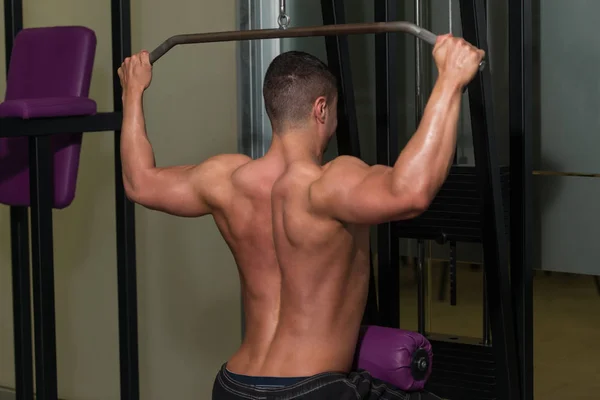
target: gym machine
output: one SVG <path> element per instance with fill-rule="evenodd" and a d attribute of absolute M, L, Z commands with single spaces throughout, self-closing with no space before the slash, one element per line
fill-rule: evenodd
<path fill-rule="evenodd" d="M 52 228 L 53 188 L 53 163 L 51 135 L 109 131 L 115 131 L 115 182 L 119 333 L 121 399 L 139 399 L 135 233 L 134 206 L 126 197 L 122 181 L 120 154 L 120 133 L 122 117 L 121 89 L 117 70 L 125 57 L 131 54 L 130 0 L 111 0 L 113 94 L 114 111 L 82 116 L 67 116 L 24 119 L 20 118 L 0 118 L 0 138 L 27 137 L 29 149 L 29 189 L 31 201 L 29 206 L 14 206 L 10 209 L 12 253 L 14 330 L 17 398 L 27 400 L 34 399 L 32 338 L 31 333 L 29 255 L 29 233 L 31 233 L 31 263 L 33 294 L 36 396 L 40 400 L 57 400 L 57 379 L 54 292 L 54 264 Z M 7 72 L 15 38 L 23 28 L 23 0 L 4 0 L 4 13 Z M 31 223 L 28 217 L 29 207 L 31 212 Z"/>
<path fill-rule="evenodd" d="M 413 220 L 378 227 L 379 286 L 378 299 L 380 325 L 400 327 L 400 265 L 399 238 L 417 238 L 418 330 L 431 341 L 434 353 L 433 371 L 426 388 L 442 397 L 452 399 L 533 399 L 532 281 L 531 258 L 532 221 L 531 200 L 531 80 L 525 78 L 531 75 L 531 5 L 514 0 L 510 5 L 510 132 L 510 167 L 500 166 L 495 140 L 491 77 L 488 69 L 482 71 L 468 87 L 475 158 L 475 167 L 455 165 L 442 189 L 427 212 Z M 456 242 L 482 243 L 485 273 L 484 330 L 481 340 L 438 335 L 425 330 L 425 240 L 450 243 L 451 299 L 456 302 Z M 389 91 L 395 84 L 383 66 L 395 60 L 382 43 L 376 49 L 377 78 L 377 162 L 389 165 L 398 157 L 397 127 L 394 120 L 384 121 L 384 110 L 397 109 L 395 94 Z M 463 36 L 477 47 L 488 50 L 487 36 L 486 3 L 474 0 L 461 0 L 457 3 L 460 8 Z M 424 103 L 422 98 L 420 44 L 416 41 L 416 85 L 417 123 Z M 393 20 L 398 18 L 395 2 L 375 2 L 377 20 Z M 415 0 L 415 24 L 423 26 L 421 0 Z M 456 214 L 467 209 L 479 211 L 468 216 Z M 511 273 L 509 274 L 509 249 Z"/>
<path fill-rule="evenodd" d="M 119 150 L 119 133 L 121 118 L 120 86 L 115 72 L 113 80 L 115 112 L 83 117 L 68 117 L 39 120 L 0 119 L 0 136 L 28 136 L 30 150 L 32 230 L 36 364 L 39 398 L 56 399 L 56 364 L 54 324 L 52 225 L 52 175 L 49 134 L 115 130 L 115 180 L 116 184 L 121 374 L 121 398 L 139 399 L 135 273 L 135 240 L 133 207 L 124 194 L 121 178 Z M 480 223 L 485 256 L 487 282 L 493 345 L 481 346 L 482 361 L 492 360 L 496 365 L 493 386 L 500 398 L 520 399 L 517 364 L 520 370 L 522 391 L 531 378 L 528 369 L 533 364 L 528 359 L 531 330 L 531 301 L 530 276 L 515 266 L 528 265 L 527 246 L 511 253 L 513 273 L 522 276 L 517 285 L 510 286 L 506 253 L 508 247 L 503 206 L 500 168 L 495 157 L 494 136 L 490 134 L 493 118 L 490 97 L 491 81 L 489 72 L 484 69 L 469 87 L 471 112 L 476 152 L 476 167 L 472 179 L 480 189 L 483 197 Z M 13 249 L 13 268 L 15 272 L 15 310 L 15 343 L 16 357 L 21 363 L 17 371 L 17 387 L 24 393 L 33 393 L 30 338 L 27 333 L 29 321 L 29 293 L 27 268 L 28 260 L 28 231 L 27 208 L 15 207 L 11 210 Z M 395 58 L 390 49 L 394 48 L 394 34 L 380 32 L 376 37 L 377 90 L 377 142 L 387 146 L 386 150 L 378 150 L 378 162 L 389 164 L 397 153 L 397 127 L 389 116 L 395 107 L 394 95 L 390 89 Z M 372 295 L 367 314 L 381 325 L 399 326 L 399 301 L 394 301 L 398 270 L 396 244 L 402 224 L 387 224 L 378 228 L 379 240 L 378 244 L 380 285 L 378 311 Z M 341 154 L 359 154 L 354 107 L 352 97 L 347 43 L 344 36 L 328 36 L 326 40 L 330 66 L 343 78 L 344 101 L 340 106 L 348 117 L 347 136 L 338 138 Z M 521 91 L 520 110 L 512 103 L 520 95 L 512 86 L 531 67 L 520 51 L 524 45 L 524 20 L 532 11 L 519 3 L 519 14 L 511 12 L 511 18 L 519 19 L 520 33 L 511 31 L 511 57 L 516 54 L 519 45 L 520 65 L 511 63 L 511 138 L 527 142 L 524 110 L 528 96 Z M 112 0 L 113 51 L 114 72 L 124 58 L 131 53 L 129 0 Z M 460 4 L 464 37 L 480 48 L 487 49 L 484 4 L 473 0 L 462 0 Z M 12 39 L 22 28 L 22 5 L 20 0 L 5 0 L 5 21 L 8 61 L 12 48 Z M 339 2 L 322 0 L 324 25 L 343 24 L 343 12 Z M 476 348 L 472 345 L 433 340 L 436 354 L 470 352 Z M 383 22 L 394 22 L 397 11 L 393 1 L 375 2 L 376 20 Z M 436 372 L 435 368 L 430 384 L 432 390 L 450 390 L 440 380 L 455 379 Z M 521 210 L 520 221 L 510 223 L 512 241 L 517 230 L 526 230 L 525 211 Z M 514 156 L 518 167 L 527 162 L 527 143 Z M 528 194 L 511 195 L 511 206 L 522 208 Z M 531 224 L 528 231 L 516 234 L 523 245 L 531 238 Z M 517 303 L 517 331 L 514 327 L 511 298 Z M 522 173 L 518 183 L 525 185 L 528 174 Z M 511 177 L 513 172 L 513 146 L 511 142 Z M 280 20 L 280 28 L 285 29 L 289 20 Z M 453 388 L 450 397 L 462 395 Z M 427 239 L 440 239 L 439 231 L 432 236 Z M 419 330 L 424 332 L 424 324 L 419 323 Z M 451 238 L 447 235 L 441 235 L 446 241 Z M 517 9 L 516 0 L 510 6 Z"/>

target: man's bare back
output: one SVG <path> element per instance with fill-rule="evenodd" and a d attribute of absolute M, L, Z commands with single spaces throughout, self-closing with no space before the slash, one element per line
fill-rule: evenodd
<path fill-rule="evenodd" d="M 310 186 L 321 177 L 323 168 L 316 164 L 298 162 L 288 165 L 282 152 L 275 150 L 255 161 L 238 155 L 219 156 L 217 162 L 228 166 L 221 181 L 225 186 L 219 192 L 227 195 L 214 200 L 213 217 L 220 231 L 231 250 L 239 269 L 246 322 L 245 337 L 240 349 L 228 362 L 228 369 L 239 374 L 258 376 L 309 376 L 325 371 L 348 371 L 351 367 L 358 330 L 367 295 L 369 272 L 369 226 L 347 226 L 339 222 L 312 212 L 308 194 Z"/>
<path fill-rule="evenodd" d="M 415 217 L 426 209 L 447 176 L 456 143 L 456 132 L 462 89 L 473 77 L 483 54 L 461 40 L 446 36 L 439 40 L 434 51 L 440 74 L 419 128 L 393 167 L 368 165 L 354 157 L 339 157 L 323 167 L 322 156 L 337 127 L 337 89 L 334 78 L 319 61 L 299 53 L 289 54 L 289 61 L 273 62 L 265 82 L 265 101 L 274 131 L 271 147 L 264 157 L 254 160 L 242 155 L 220 155 L 194 166 L 157 168 L 145 129 L 140 97 L 151 81 L 150 66 L 145 52 L 126 60 L 119 72 L 124 90 L 124 115 L 121 144 L 124 182 L 127 194 L 132 200 L 149 208 L 181 216 L 196 217 L 211 214 L 235 258 L 240 275 L 246 327 L 243 343 L 227 364 L 228 371 L 245 376 L 308 377 L 323 373 L 350 372 L 368 291 L 369 271 L 369 228 L 372 224 Z M 292 98 L 284 97 L 300 79 L 305 79 L 306 91 L 294 92 Z M 317 75 L 321 82 L 311 81 Z"/>

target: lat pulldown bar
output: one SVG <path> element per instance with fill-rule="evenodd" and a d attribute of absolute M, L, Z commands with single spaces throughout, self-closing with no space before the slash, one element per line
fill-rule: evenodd
<path fill-rule="evenodd" d="M 402 32 L 410 34 L 432 45 L 436 43 L 437 35 L 412 23 L 403 21 L 395 21 L 391 22 L 365 23 L 330 25 L 283 29 L 263 29 L 257 30 L 235 31 L 174 35 L 166 40 L 150 53 L 150 63 L 153 64 L 175 46 L 185 44 L 211 43 L 218 42 L 282 38 L 343 35 L 364 34 L 374 34 L 396 32 Z M 485 67 L 485 60 L 480 63 L 480 70 Z"/>

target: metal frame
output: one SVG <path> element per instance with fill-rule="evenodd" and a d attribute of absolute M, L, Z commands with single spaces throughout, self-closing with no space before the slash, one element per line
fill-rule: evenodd
<path fill-rule="evenodd" d="M 238 108 L 239 112 L 238 147 L 240 152 L 254 158 L 262 157 L 268 149 L 270 145 L 272 134 L 270 122 L 266 113 L 262 96 L 262 87 L 266 71 L 271 61 L 281 53 L 282 41 L 278 39 L 238 42 Z M 279 5 L 278 0 L 238 0 L 238 29 L 240 30 L 276 28 L 279 14 Z"/>
<path fill-rule="evenodd" d="M 425 307 L 426 285 L 425 257 L 426 253 L 425 248 L 425 240 L 418 238 L 417 241 L 416 273 L 417 289 L 417 320 L 418 332 L 424 336 L 426 333 L 426 312 Z M 418 127 L 422 119 L 422 115 L 424 111 L 423 93 L 423 78 L 422 45 L 419 41 L 415 41 L 415 127 Z M 421 0 L 414 0 L 414 17 L 416 25 L 423 26 L 425 9 Z M 399 302 L 399 298 L 395 299 Z M 395 242 L 400 238 L 398 237 Z"/>
<path fill-rule="evenodd" d="M 53 159 L 51 149 L 50 136 L 29 137 L 29 153 L 30 179 L 32 255 L 32 267 L 34 310 L 36 398 L 44 400 L 54 400 L 58 397 L 56 362 L 55 315 L 54 292 L 54 274 L 52 212 L 53 196 L 54 191 L 53 182 Z"/>
<path fill-rule="evenodd" d="M 33 399 L 33 359 L 31 313 L 30 273 L 29 266 L 29 219 L 27 207 L 11 207 L 10 211 L 11 227 L 11 235 L 13 306 L 13 316 L 15 379 L 16 392 L 20 393 L 22 399 Z"/>
<path fill-rule="evenodd" d="M 483 243 L 486 274 L 485 287 L 489 309 L 486 316 L 489 320 L 493 339 L 492 346 L 482 345 L 481 340 L 470 340 L 466 338 L 451 338 L 434 334 L 428 335 L 437 356 L 428 388 L 440 396 L 451 398 L 475 398 L 489 396 L 511 400 L 520 399 L 519 374 L 517 358 L 517 344 L 508 261 L 507 218 L 502 200 L 507 197 L 507 186 L 506 171 L 499 166 L 494 128 L 490 70 L 486 68 L 476 76 L 469 87 L 469 99 L 475 155 L 475 168 L 453 167 L 451 175 L 428 214 L 420 218 L 424 223 L 419 223 L 418 219 L 395 224 L 395 233 L 399 236 L 426 239 L 437 239 L 439 234 L 427 229 L 433 222 L 439 231 L 456 227 L 441 225 L 433 220 L 441 212 L 453 212 L 454 203 L 442 204 L 443 198 L 451 199 L 465 190 L 467 176 L 472 174 L 474 187 L 481 196 L 473 199 L 472 207 L 481 207 L 480 215 L 460 225 L 462 230 L 471 230 L 475 235 L 469 241 L 479 241 Z M 487 51 L 487 34 L 485 3 L 478 0 L 461 0 L 460 5 L 463 34 L 466 40 Z M 389 153 L 398 146 L 385 140 L 386 136 L 382 134 L 378 144 L 378 162 L 389 165 Z M 381 228 L 383 233 L 378 235 L 379 246 L 387 260 L 400 258 L 387 250 L 393 237 Z M 384 285 L 380 290 L 380 304 L 398 303 L 398 291 L 388 294 Z M 377 70 L 378 94 L 393 84 L 385 80 L 387 71 L 380 66 Z M 381 282 L 396 282 L 394 271 L 379 270 Z M 383 65 L 389 56 L 382 45 L 375 58 L 378 65 Z M 386 324 L 397 326 L 399 321 L 386 315 Z M 378 104 L 385 105 L 388 99 L 382 94 Z M 484 340 L 489 342 L 489 336 L 484 334 Z M 378 7 L 383 7 L 384 2 L 380 1 Z M 516 269 L 512 273 L 522 273 Z M 527 296 L 526 292 L 522 291 L 522 296 Z"/>
<path fill-rule="evenodd" d="M 532 400 L 534 391 L 533 350 L 533 178 L 533 25 L 533 0 L 510 0 L 508 4 L 509 10 L 508 28 L 509 32 L 509 83 L 510 147 L 511 191 L 510 195 L 511 213 L 510 219 L 511 235 L 511 278 L 516 319 L 517 345 L 519 357 L 520 383 L 522 400 Z"/>
<path fill-rule="evenodd" d="M 360 147 L 355 97 L 351 68 L 349 44 L 347 36 L 326 36 L 325 43 L 329 68 L 336 77 L 338 81 L 338 123 L 336 136 L 339 155 L 352 155 L 360 158 Z M 345 6 L 341 0 L 321 0 L 321 7 L 324 25 L 345 24 Z"/>
<path fill-rule="evenodd" d="M 114 137 L 115 194 L 116 210 L 116 236 L 117 258 L 118 296 L 120 375 L 120 393 L 122 399 L 139 399 L 139 371 L 137 301 L 136 258 L 135 223 L 134 205 L 126 196 L 123 182 L 120 147 L 121 129 L 119 124 Z M 113 103 L 115 112 L 122 113 L 122 106 L 120 81 L 117 71 L 125 57 L 132 55 L 130 0 L 111 0 L 112 69 L 113 73 Z"/>
<path fill-rule="evenodd" d="M 21 399 L 33 399 L 34 394 L 33 373 L 33 360 L 31 310 L 31 297 L 29 260 L 29 215 L 27 207 L 10 207 L 12 283 L 13 297 L 13 324 L 15 375 L 15 389 Z M 23 27 L 22 4 L 9 1 L 4 2 L 5 23 L 6 73 L 8 74 L 11 55 L 15 36 Z"/>
<path fill-rule="evenodd" d="M 266 71 L 270 63 L 282 50 L 282 41 L 277 39 L 270 40 L 237 42 L 238 102 L 238 151 L 255 159 L 264 155 L 270 146 L 272 135 L 271 125 L 263 103 L 262 88 Z M 237 26 L 239 30 L 272 28 L 276 26 L 279 13 L 279 7 L 278 0 L 237 0 Z M 241 335 L 243 340 L 245 333 L 245 317 L 243 304 L 241 300 Z"/>
<path fill-rule="evenodd" d="M 121 398 L 135 400 L 139 398 L 139 375 L 138 366 L 135 237 L 134 210 L 133 205 L 125 196 L 121 173 L 119 140 L 122 115 L 119 77 L 116 72 L 123 59 L 131 53 L 130 0 L 112 0 L 113 92 L 115 112 L 83 117 L 49 118 L 26 120 L 15 118 L 0 119 L 0 137 L 29 137 L 29 158 L 31 207 L 32 267 L 34 310 L 36 389 L 36 397 L 41 400 L 54 400 L 58 399 L 57 386 L 54 293 L 54 273 L 52 222 L 53 186 L 53 167 L 50 134 L 61 133 L 115 131 L 115 179 L 117 219 L 117 259 L 119 306 L 119 328 L 121 383 Z M 31 336 L 28 235 L 27 207 L 11 207 L 11 226 L 15 347 L 16 391 L 18 399 L 33 399 L 33 382 Z M 5 0 L 5 21 L 7 72 L 14 37 L 23 27 L 22 0 Z"/>
<path fill-rule="evenodd" d="M 89 116 L 60 117 L 54 118 L 39 118 L 26 120 L 18 118 L 0 118 L 0 137 L 6 137 L 40 136 L 47 136 L 55 134 L 72 133 L 77 133 L 84 132 L 89 133 L 109 131 L 114 131 L 120 129 L 122 120 L 122 113 L 121 111 L 99 113 Z"/>
<path fill-rule="evenodd" d="M 491 76 L 488 67 L 478 74 L 469 86 L 469 98 L 475 155 L 475 164 L 483 200 L 483 208 L 482 212 L 484 219 L 482 228 L 483 238 L 484 259 L 486 274 L 486 292 L 488 296 L 489 312 L 493 341 L 492 349 L 496 365 L 495 384 L 498 397 L 507 400 L 520 399 L 519 381 L 517 366 L 517 349 L 507 253 L 509 248 L 505 228 L 505 220 L 499 164 L 494 129 Z M 488 47 L 485 3 L 477 0 L 460 0 L 462 27 L 465 39 L 487 52 Z"/>
<path fill-rule="evenodd" d="M 325 40 L 326 50 L 329 67 L 338 80 L 338 124 L 336 134 L 338 155 L 350 155 L 361 159 L 361 154 L 355 98 L 348 37 L 344 36 L 326 36 Z M 372 252 L 370 250 L 370 274 L 367 304 L 364 313 L 362 323 L 366 325 L 378 324 L 380 319 L 377 301 L 377 288 L 375 277 Z M 321 0 L 321 10 L 324 25 L 346 24 L 345 7 L 342 0 Z"/>
<path fill-rule="evenodd" d="M 397 75 L 397 34 L 377 34 L 375 38 L 376 108 L 376 163 L 384 165 L 392 166 L 399 155 L 399 125 L 397 115 L 398 104 Z M 395 327 L 400 326 L 400 256 L 399 241 L 394 232 L 392 223 L 384 223 L 377 226 L 377 240 L 380 325 Z M 376 22 L 383 22 L 398 20 L 398 6 L 396 0 L 380 0 L 374 2 L 374 13 Z"/>

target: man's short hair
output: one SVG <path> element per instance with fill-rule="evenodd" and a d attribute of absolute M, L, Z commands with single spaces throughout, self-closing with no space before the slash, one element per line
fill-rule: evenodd
<path fill-rule="evenodd" d="M 275 132 L 303 123 L 309 116 L 316 99 L 322 96 L 326 98 L 329 105 L 337 95 L 337 82 L 335 77 L 324 63 L 316 57 L 304 52 L 296 51 L 290 51 L 281 54 L 274 59 L 266 72 L 263 89 L 263 94 L 267 113 L 271 121 L 272 126 Z"/>

